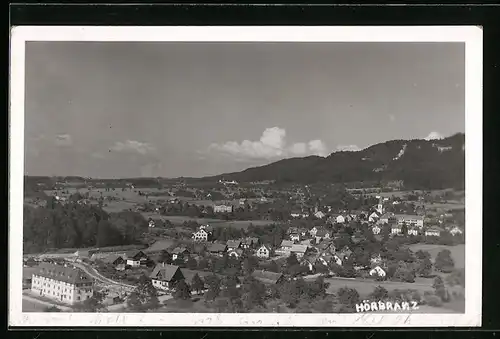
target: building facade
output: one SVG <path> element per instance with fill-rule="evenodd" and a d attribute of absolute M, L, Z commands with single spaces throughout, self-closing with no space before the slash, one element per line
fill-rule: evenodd
<path fill-rule="evenodd" d="M 92 297 L 93 293 L 93 281 L 89 276 L 79 269 L 68 266 L 59 265 L 48 263 L 41 263 L 38 270 L 33 273 L 32 280 L 31 291 L 35 294 L 69 304 L 75 304 L 86 300 Z"/>

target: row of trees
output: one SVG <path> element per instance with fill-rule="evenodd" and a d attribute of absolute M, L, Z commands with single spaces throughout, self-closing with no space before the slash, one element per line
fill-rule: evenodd
<path fill-rule="evenodd" d="M 52 196 L 46 207 L 38 207 L 24 206 L 23 237 L 23 246 L 26 253 L 42 252 L 48 249 L 67 248 L 80 248 L 98 246 L 98 247 L 133 244 L 138 243 L 142 233 L 148 228 L 147 222 L 139 213 L 126 211 L 109 214 L 97 206 L 82 205 L 72 202 L 60 204 Z"/>

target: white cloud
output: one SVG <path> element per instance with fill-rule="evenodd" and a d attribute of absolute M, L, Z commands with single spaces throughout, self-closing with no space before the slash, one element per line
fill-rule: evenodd
<path fill-rule="evenodd" d="M 61 134 L 56 136 L 55 141 L 56 145 L 63 146 L 71 146 L 73 143 L 71 135 L 67 134 Z"/>
<path fill-rule="evenodd" d="M 296 143 L 289 147 L 290 154 L 291 153 L 295 155 L 303 155 L 307 153 L 307 147 L 306 143 Z"/>
<path fill-rule="evenodd" d="M 301 142 L 295 143 L 288 147 L 286 143 L 286 130 L 278 127 L 271 128 L 266 128 L 258 141 L 243 140 L 242 142 L 230 141 L 220 144 L 214 143 L 209 146 L 208 152 L 218 152 L 224 154 L 233 156 L 235 160 L 268 159 L 266 160 L 296 156 L 313 155 L 328 156 L 326 145 L 320 140 L 313 140 L 307 143 Z"/>
<path fill-rule="evenodd" d="M 148 143 L 144 143 L 137 141 L 132 140 L 128 140 L 125 142 L 116 142 L 111 149 L 113 151 L 119 152 L 123 152 L 138 153 L 144 155 L 151 153 L 155 151 L 155 147 L 152 145 Z"/>
<path fill-rule="evenodd" d="M 320 140 L 313 140 L 308 143 L 310 152 L 311 154 L 325 157 L 328 156 L 328 151 L 327 153 L 326 145 Z"/>
<path fill-rule="evenodd" d="M 443 136 L 439 133 L 434 131 L 430 133 L 425 139 L 426 140 L 432 140 L 443 139 Z"/>
<path fill-rule="evenodd" d="M 362 150 L 356 145 L 338 145 L 336 149 L 338 151 L 347 151 L 356 152 Z"/>

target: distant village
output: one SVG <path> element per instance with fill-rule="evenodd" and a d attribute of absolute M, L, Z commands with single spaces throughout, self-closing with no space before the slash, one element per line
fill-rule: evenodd
<path fill-rule="evenodd" d="M 52 307 L 61 310 L 95 299 L 96 292 L 103 293 L 97 304 L 109 311 L 132 308 L 130 299 L 141 285 L 150 284 L 161 302 L 190 295 L 205 295 L 215 288 L 212 279 L 222 280 L 235 276 L 235 287 L 242 289 L 248 276 L 265 286 L 269 293 L 278 286 L 302 279 L 331 279 L 330 286 L 341 279 L 352 279 L 370 283 L 375 287 L 378 283 L 388 280 L 411 284 L 416 278 L 432 276 L 431 271 L 451 271 L 452 267 L 443 268 L 433 259 L 434 269 L 424 265 L 425 255 L 418 255 L 407 248 L 421 244 L 451 246 L 464 243 L 465 231 L 462 210 L 432 208 L 446 202 L 446 192 L 439 196 L 432 196 L 419 192 L 408 192 L 402 195 L 396 190 L 344 189 L 350 203 L 336 197 L 329 200 L 327 195 L 314 192 L 315 188 L 307 185 L 285 190 L 269 189 L 269 183 L 253 183 L 246 188 L 235 181 L 220 180 L 217 184 L 220 189 L 189 188 L 183 183 L 168 190 L 168 195 L 152 199 L 158 191 L 138 188 L 131 184 L 121 188 L 91 188 L 75 197 L 74 191 L 60 186 L 49 194 L 60 204 L 98 205 L 105 210 L 107 206 L 128 198 L 120 192 L 133 192 L 146 200 L 134 204 L 128 210 L 143 214 L 148 226 L 143 235 L 148 244 L 89 248 L 63 253 L 59 252 L 25 255 L 23 285 L 28 293 L 25 299 L 38 298 Z M 43 199 L 28 198 L 27 203 L 44 207 Z M 247 226 L 234 229 L 231 225 L 242 225 L 246 219 Z M 345 280 L 339 286 L 350 286 Z M 222 281 L 219 288 L 225 290 Z"/>

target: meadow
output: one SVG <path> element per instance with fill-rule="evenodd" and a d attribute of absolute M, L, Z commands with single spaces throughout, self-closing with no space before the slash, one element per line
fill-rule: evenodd
<path fill-rule="evenodd" d="M 438 253 L 444 249 L 450 250 L 453 259 L 455 263 L 455 268 L 465 268 L 465 245 L 463 244 L 452 246 L 441 245 L 429 244 L 424 244 L 421 243 L 417 244 L 413 244 L 408 247 L 414 252 L 421 250 L 429 252 L 432 258 L 432 261 L 434 261 Z"/>

